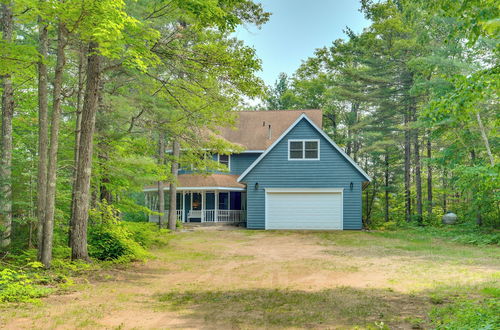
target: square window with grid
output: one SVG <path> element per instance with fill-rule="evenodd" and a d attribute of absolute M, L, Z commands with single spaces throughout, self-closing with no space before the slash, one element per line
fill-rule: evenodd
<path fill-rule="evenodd" d="M 319 140 L 289 140 L 289 151 L 288 156 L 290 160 L 319 160 Z"/>

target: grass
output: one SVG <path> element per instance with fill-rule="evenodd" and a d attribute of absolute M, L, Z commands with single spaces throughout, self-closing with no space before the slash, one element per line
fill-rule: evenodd
<path fill-rule="evenodd" d="M 498 246 L 464 244 L 449 240 L 446 236 L 413 229 L 396 231 L 386 232 L 268 232 L 252 231 L 251 235 L 243 232 L 245 236 L 300 237 L 308 240 L 317 237 L 326 254 L 330 255 L 335 259 L 313 258 L 300 258 L 290 261 L 276 261 L 278 270 L 289 273 L 299 270 L 311 273 L 325 271 L 348 274 L 363 273 L 369 278 L 371 269 L 381 260 L 395 264 L 387 268 L 387 288 L 361 288 L 346 286 L 313 291 L 297 290 L 287 287 L 244 289 L 207 290 L 205 286 L 191 287 L 186 290 L 171 291 L 157 296 L 161 309 L 189 312 L 189 317 L 224 327 L 242 328 L 263 327 L 318 327 L 334 325 L 374 328 L 395 327 L 405 324 L 413 328 L 444 327 L 462 309 L 471 304 L 483 311 L 477 323 L 470 322 L 470 315 L 460 322 L 466 324 L 489 324 L 491 318 L 484 323 L 484 319 L 492 315 L 497 305 L 494 298 L 484 298 L 490 293 L 497 294 L 500 272 L 478 273 L 477 267 L 490 266 L 499 269 Z M 248 279 L 257 278 L 261 281 L 269 275 L 258 271 L 259 263 L 252 263 L 244 266 L 252 272 Z"/>
<path fill-rule="evenodd" d="M 36 306 L 26 312 L 12 310 L 10 315 L 0 313 L 0 326 L 16 327 L 15 319 L 30 318 L 30 325 L 43 324 L 50 328 L 69 322 L 83 328 L 196 328 L 208 326 L 212 328 L 337 328 L 380 329 L 393 328 L 494 329 L 497 323 L 500 274 L 499 246 L 493 245 L 462 244 L 444 235 L 411 228 L 388 232 L 377 231 L 327 232 L 222 230 L 213 229 L 175 233 L 169 237 L 168 246 L 152 248 L 155 259 L 120 270 L 108 270 L 111 280 L 92 282 L 78 289 L 79 298 L 75 300 L 61 296 L 42 306 Z"/>
<path fill-rule="evenodd" d="M 381 297 L 386 293 L 372 290 L 358 290 L 346 287 L 311 292 L 294 290 L 264 289 L 221 291 L 198 291 L 172 292 L 159 295 L 158 299 L 161 303 L 161 307 L 176 310 L 190 308 L 193 312 L 192 316 L 202 319 L 206 322 L 223 326 L 240 327 L 246 328 L 250 326 L 267 327 L 304 327 L 334 324 L 347 326 L 354 324 L 365 327 L 391 323 L 394 315 L 399 315 L 398 306 L 384 301 Z M 406 296 L 398 299 L 413 300 L 416 304 L 418 299 Z"/>

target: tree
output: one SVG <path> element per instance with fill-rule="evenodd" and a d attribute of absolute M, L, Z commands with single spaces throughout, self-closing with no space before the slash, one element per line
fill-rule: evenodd
<path fill-rule="evenodd" d="M 56 190 L 57 174 L 57 158 L 59 142 L 59 132 L 61 112 L 63 77 L 63 72 L 66 59 L 65 60 L 66 35 L 67 33 L 65 23 L 58 23 L 57 55 L 54 80 L 53 85 L 53 106 L 51 120 L 50 143 L 48 157 L 47 177 L 46 182 L 47 186 L 45 190 L 46 195 L 46 199 L 44 207 L 43 237 L 41 243 L 41 260 L 45 267 L 49 268 L 51 263 L 53 239 Z"/>
<path fill-rule="evenodd" d="M 168 228 L 171 230 L 176 230 L 177 216 L 175 211 L 177 208 L 177 202 L 176 198 L 177 192 L 177 182 L 176 182 L 178 174 L 179 162 L 178 160 L 180 155 L 180 146 L 178 140 L 172 140 L 172 153 L 171 168 L 172 180 L 170 184 L 169 195 L 169 205 Z"/>
<path fill-rule="evenodd" d="M 288 77 L 285 73 L 280 73 L 273 87 L 270 87 L 268 92 L 269 96 L 266 99 L 266 107 L 270 110 L 281 110 L 289 108 L 289 103 L 286 101 L 285 96 L 286 93 L 289 88 L 289 84 Z"/>
<path fill-rule="evenodd" d="M 38 45 L 38 49 L 40 56 L 38 63 L 38 166 L 37 189 L 37 212 L 38 226 L 37 231 L 38 253 L 38 259 L 41 260 L 43 247 L 43 231 L 45 219 L 47 183 L 47 164 L 49 139 L 48 138 L 48 75 L 47 71 L 48 47 L 49 42 L 48 37 L 48 25 L 40 15 L 38 18 L 38 32 L 39 36 Z M 40 4 L 44 3 L 41 0 Z"/>
<path fill-rule="evenodd" d="M 158 209 L 159 213 L 158 220 L 158 224 L 159 228 L 162 228 L 164 224 L 165 214 L 165 207 L 164 188 L 163 179 L 161 176 L 158 182 L 158 197 L 159 205 Z M 160 131 L 158 139 L 158 165 L 161 170 L 165 165 L 165 137 L 164 133 Z M 169 217 L 170 219 L 170 214 Z"/>
<path fill-rule="evenodd" d="M 11 169 L 12 163 L 12 123 L 14 112 L 14 95 L 12 77 L 9 72 L 1 76 L 2 80 L 2 116 L 1 145 L 0 176 L 0 191 L 1 195 L 0 202 L 0 216 L 2 228 L 0 240 L 0 247 L 8 247 L 11 242 L 12 210 L 12 185 L 11 187 L 12 175 Z M 1 4 L 2 16 L 2 42 L 8 44 L 13 42 L 13 14 L 11 1 L 7 1 Z"/>
<path fill-rule="evenodd" d="M 97 108 L 99 83 L 101 66 L 101 59 L 98 53 L 98 44 L 90 41 L 88 53 L 87 78 L 84 102 L 82 110 L 82 117 L 78 150 L 78 162 L 76 170 L 76 180 L 73 188 L 74 192 L 73 210 L 71 222 L 71 237 L 72 259 L 88 259 L 87 240 L 87 230 L 88 214 L 90 198 L 90 179 L 92 162 L 93 138 Z"/>

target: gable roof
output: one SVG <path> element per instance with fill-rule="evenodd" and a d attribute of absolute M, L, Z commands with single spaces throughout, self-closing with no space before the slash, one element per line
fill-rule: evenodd
<path fill-rule="evenodd" d="M 248 150 L 258 151 L 262 152 L 272 145 L 287 129 L 292 124 L 303 114 L 307 114 L 310 120 L 315 123 L 318 127 L 322 127 L 322 111 L 318 109 L 311 109 L 307 110 L 280 110 L 258 111 L 241 111 L 237 112 L 237 119 L 235 123 L 235 128 L 227 127 L 220 128 L 219 136 L 233 143 L 238 144 L 244 147 Z M 272 127 L 269 129 L 269 124 Z"/>
<path fill-rule="evenodd" d="M 333 140 L 306 115 L 304 112 L 298 119 L 285 130 L 279 138 L 275 140 L 273 144 L 268 148 L 240 175 L 237 181 L 239 182 L 249 173 L 288 133 L 303 119 L 307 121 L 315 129 L 350 163 L 354 166 L 354 167 L 367 181 L 371 181 L 370 176 L 345 153 L 343 149 L 338 146 Z"/>

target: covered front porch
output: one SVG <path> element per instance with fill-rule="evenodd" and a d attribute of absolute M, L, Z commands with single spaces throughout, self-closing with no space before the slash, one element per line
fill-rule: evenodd
<path fill-rule="evenodd" d="M 246 193 L 242 191 L 205 190 L 184 190 L 177 193 L 177 205 L 176 209 L 177 219 L 183 223 L 196 222 L 210 222 L 214 223 L 219 222 L 226 222 L 237 223 L 246 221 Z M 158 192 L 146 192 L 146 205 L 153 211 L 158 212 Z M 149 222 L 158 222 L 159 215 L 149 215 Z M 168 213 L 168 191 L 165 192 L 166 198 L 165 205 Z"/>
<path fill-rule="evenodd" d="M 205 177 L 190 175 L 179 175 L 179 185 L 177 189 L 176 208 L 177 219 L 184 223 L 240 223 L 246 221 L 246 189 L 244 185 L 236 182 L 235 176 L 216 174 Z M 154 186 L 145 187 L 145 202 L 147 207 L 153 211 L 158 212 L 159 207 L 158 198 L 158 189 Z M 166 212 L 168 212 L 169 198 L 168 184 L 165 189 L 165 206 Z M 159 215 L 149 215 L 149 222 L 158 222 Z"/>
<path fill-rule="evenodd" d="M 223 191 L 216 190 L 212 191 L 184 191 L 177 193 L 177 218 L 183 222 L 244 222 L 246 213 L 246 193 L 242 191 Z"/>

